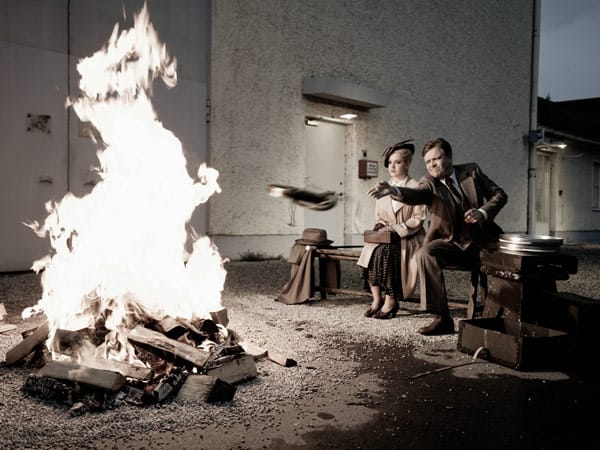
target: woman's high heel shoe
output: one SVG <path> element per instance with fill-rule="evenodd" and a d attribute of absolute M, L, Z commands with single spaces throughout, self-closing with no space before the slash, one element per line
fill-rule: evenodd
<path fill-rule="evenodd" d="M 396 303 L 394 307 L 389 311 L 385 312 L 382 310 L 377 311 L 372 317 L 378 319 L 388 319 L 395 318 L 397 314 L 400 307 L 398 303 Z"/>
<path fill-rule="evenodd" d="M 380 308 L 374 309 L 370 307 L 364 314 L 365 317 L 372 317 L 380 311 Z"/>

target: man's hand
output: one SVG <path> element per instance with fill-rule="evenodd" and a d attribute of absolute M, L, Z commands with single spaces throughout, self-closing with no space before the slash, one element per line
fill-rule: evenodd
<path fill-rule="evenodd" d="M 372 188 L 368 191 L 368 195 L 377 199 L 384 197 L 388 195 L 396 195 L 396 190 L 388 182 L 384 181 L 379 181 L 377 185 Z"/>
<path fill-rule="evenodd" d="M 477 210 L 479 209 L 472 208 L 465 212 L 464 217 L 465 222 L 468 223 L 474 224 L 484 220 L 485 218 L 481 211 Z"/>

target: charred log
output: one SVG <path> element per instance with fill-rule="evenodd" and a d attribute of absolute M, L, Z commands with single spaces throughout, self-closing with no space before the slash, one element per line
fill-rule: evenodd
<path fill-rule="evenodd" d="M 25 394 L 45 400 L 50 401 L 55 401 L 62 404 L 71 405 L 77 400 L 79 389 L 77 385 L 69 384 L 59 380 L 49 377 L 32 374 L 27 377 L 23 386 L 21 389 Z"/>
<path fill-rule="evenodd" d="M 63 361 L 51 361 L 38 372 L 38 376 L 45 376 L 61 380 L 73 381 L 97 388 L 113 391 L 118 391 L 125 383 L 125 377 L 119 373 L 111 371 L 96 369 L 74 363 Z"/>

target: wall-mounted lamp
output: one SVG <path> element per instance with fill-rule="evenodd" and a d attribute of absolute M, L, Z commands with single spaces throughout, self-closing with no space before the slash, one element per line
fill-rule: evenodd
<path fill-rule="evenodd" d="M 562 150 L 567 148 L 567 144 L 562 141 L 555 140 L 551 139 L 545 139 L 536 144 L 536 149 L 544 151 L 552 152 L 556 152 L 560 149 Z"/>
<path fill-rule="evenodd" d="M 356 118 L 357 118 L 357 114 L 351 113 L 346 113 L 339 116 L 341 119 L 352 120 Z"/>

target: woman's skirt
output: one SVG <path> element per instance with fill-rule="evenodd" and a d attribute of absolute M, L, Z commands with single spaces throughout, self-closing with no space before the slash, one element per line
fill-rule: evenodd
<path fill-rule="evenodd" d="M 399 301 L 403 300 L 403 293 L 401 273 L 401 245 L 397 244 L 381 244 L 375 248 L 369 262 L 369 268 L 362 268 L 362 278 L 371 285 L 376 285 L 380 286 L 384 294 L 392 296 Z"/>

